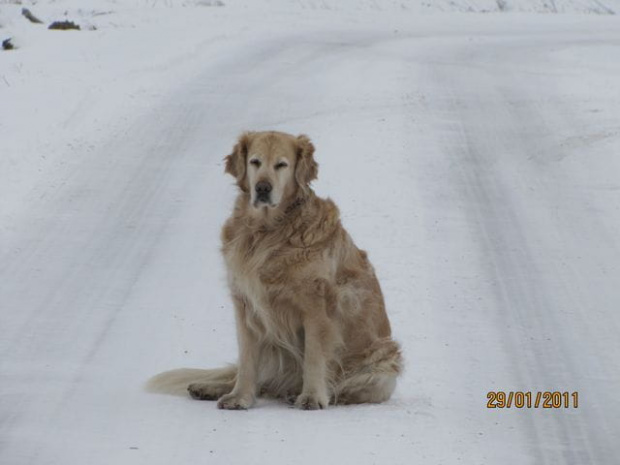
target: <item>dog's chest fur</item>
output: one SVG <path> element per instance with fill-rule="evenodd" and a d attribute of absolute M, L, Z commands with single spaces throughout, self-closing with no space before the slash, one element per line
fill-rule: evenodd
<path fill-rule="evenodd" d="M 275 319 L 289 318 L 294 315 L 286 316 L 276 313 L 276 309 L 272 304 L 278 288 L 290 283 L 291 276 L 285 276 L 281 271 L 288 268 L 279 264 L 291 259 L 290 254 L 285 253 L 280 242 L 272 240 L 268 234 L 256 233 L 240 228 L 231 228 L 235 233 L 226 240 L 226 225 L 223 234 L 224 238 L 223 253 L 227 265 L 229 285 L 233 294 L 241 298 L 250 308 L 247 317 L 253 320 L 246 322 L 252 326 L 263 327 L 265 332 L 270 332 L 275 323 Z"/>

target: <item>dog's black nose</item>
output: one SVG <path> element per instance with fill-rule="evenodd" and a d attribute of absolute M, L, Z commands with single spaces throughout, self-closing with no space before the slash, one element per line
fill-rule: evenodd
<path fill-rule="evenodd" d="M 267 181 L 260 181 L 256 184 L 255 188 L 256 192 L 260 196 L 264 196 L 270 193 L 272 189 L 272 185 Z"/>

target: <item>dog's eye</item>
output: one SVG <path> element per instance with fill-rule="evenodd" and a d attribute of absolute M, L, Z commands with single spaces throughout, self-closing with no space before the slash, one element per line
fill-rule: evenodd
<path fill-rule="evenodd" d="M 250 164 L 256 166 L 256 167 L 260 167 L 261 163 L 260 160 L 256 159 L 252 159 L 251 161 L 250 159 Z"/>
<path fill-rule="evenodd" d="M 275 169 L 278 170 L 282 168 L 284 168 L 288 166 L 287 163 L 283 162 L 280 162 L 275 165 Z"/>

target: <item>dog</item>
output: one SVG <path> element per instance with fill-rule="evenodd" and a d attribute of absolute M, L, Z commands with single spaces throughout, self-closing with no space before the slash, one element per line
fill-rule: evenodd
<path fill-rule="evenodd" d="M 269 131 L 243 133 L 225 160 L 225 172 L 235 177 L 239 191 L 232 214 L 223 227 L 221 235 L 222 251 L 228 271 L 228 282 L 235 310 L 239 357 L 237 365 L 211 370 L 182 369 L 165 372 L 151 379 L 147 386 L 150 391 L 174 393 L 187 389 L 193 399 L 216 400 L 219 409 L 249 409 L 259 396 L 284 399 L 305 410 L 325 409 L 329 404 L 379 403 L 390 399 L 403 365 L 399 344 L 393 340 L 381 289 L 366 252 L 359 250 L 341 224 L 338 209 L 332 200 L 318 197 L 309 185 L 318 175 L 318 165 L 314 158 L 314 147 L 308 136 Z"/>

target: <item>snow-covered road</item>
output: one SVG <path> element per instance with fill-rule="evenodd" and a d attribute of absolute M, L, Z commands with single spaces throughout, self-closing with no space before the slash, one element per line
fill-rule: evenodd
<path fill-rule="evenodd" d="M 71 152 L 78 156 L 13 202 L 20 209 L 2 217 L 0 260 L 0 464 L 335 463 L 614 464 L 620 453 L 620 404 L 615 393 L 620 391 L 620 117 L 620 22 L 612 17 L 463 16 L 355 18 L 345 25 L 311 14 L 300 25 L 281 20 L 253 28 L 250 17 L 239 20 L 238 35 L 217 36 L 218 30 L 195 33 L 207 46 L 189 51 L 167 65 L 192 70 L 130 117 L 112 112 L 101 122 L 105 133 Z M 234 186 L 223 174 L 222 161 L 240 130 L 269 128 L 312 136 L 321 168 L 315 190 L 339 203 L 345 224 L 360 247 L 368 250 L 383 286 L 394 331 L 404 348 L 407 366 L 394 398 L 385 405 L 332 408 L 322 412 L 303 412 L 266 400 L 249 412 L 218 411 L 213 403 L 146 394 L 141 385 L 151 375 L 169 368 L 216 366 L 236 360 L 234 324 L 219 253 L 219 229 L 233 204 Z M 487 409 L 487 391 L 578 391 L 578 409 Z M 76 132 L 91 115 L 83 108 L 64 124 Z M 142 69 L 146 80 L 160 69 Z"/>

